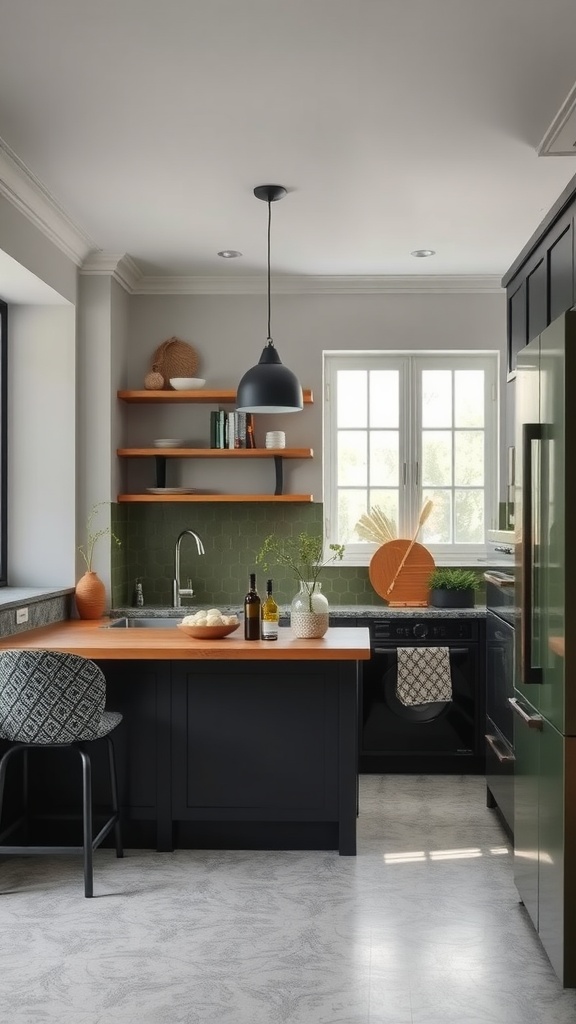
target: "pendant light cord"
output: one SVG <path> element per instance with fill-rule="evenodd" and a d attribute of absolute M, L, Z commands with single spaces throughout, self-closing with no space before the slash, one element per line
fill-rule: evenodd
<path fill-rule="evenodd" d="M 267 245 L 267 279 L 268 301 L 268 318 L 267 341 L 269 346 L 274 345 L 271 337 L 271 286 L 270 263 L 270 252 L 271 230 L 271 203 L 268 199 L 268 222 Z"/>

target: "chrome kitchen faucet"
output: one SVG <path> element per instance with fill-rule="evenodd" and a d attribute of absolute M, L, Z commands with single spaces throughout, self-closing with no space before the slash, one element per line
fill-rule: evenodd
<path fill-rule="evenodd" d="M 189 586 L 183 589 L 180 584 L 180 550 L 183 537 L 187 534 L 191 535 L 195 539 L 198 553 L 200 555 L 204 555 L 205 551 L 203 543 L 199 536 L 192 529 L 188 529 L 181 532 L 177 539 L 175 546 L 175 565 L 173 585 L 173 607 L 181 607 L 181 597 L 192 597 L 194 593 L 190 580 L 188 580 Z"/>

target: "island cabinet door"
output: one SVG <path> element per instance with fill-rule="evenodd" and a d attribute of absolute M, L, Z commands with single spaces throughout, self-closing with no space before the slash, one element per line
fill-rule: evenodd
<path fill-rule="evenodd" d="M 173 663 L 172 694 L 172 817 L 177 821 L 335 822 L 338 817 L 338 682 L 334 680 L 328 663 L 209 662 Z"/>
<path fill-rule="evenodd" d="M 120 802 L 126 845 L 157 846 L 157 813 L 169 808 L 170 794 L 169 764 L 170 740 L 170 663 L 163 661 L 142 661 L 104 661 L 99 663 L 107 679 L 107 709 L 122 712 L 123 721 L 112 733 L 115 748 Z M 106 799 L 107 776 L 103 774 L 103 798 Z"/>

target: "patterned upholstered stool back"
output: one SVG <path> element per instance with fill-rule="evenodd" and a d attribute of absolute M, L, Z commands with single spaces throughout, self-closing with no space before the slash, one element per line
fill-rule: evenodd
<path fill-rule="evenodd" d="M 0 737 L 13 741 L 39 743 L 65 743 L 96 738 L 105 704 L 106 682 L 102 672 L 94 662 L 80 656 L 56 652 L 29 650 L 8 650 L 0 653 Z"/>

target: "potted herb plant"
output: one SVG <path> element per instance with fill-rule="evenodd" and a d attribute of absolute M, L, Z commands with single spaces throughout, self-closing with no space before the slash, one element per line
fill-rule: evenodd
<path fill-rule="evenodd" d="M 451 608 L 464 608 L 473 607 L 475 602 L 475 593 L 479 585 L 479 579 L 477 573 L 470 569 L 456 568 L 436 568 L 431 574 L 428 581 L 429 591 L 429 604 L 436 607 Z"/>
<path fill-rule="evenodd" d="M 330 557 L 324 558 L 322 536 L 301 532 L 298 536 L 282 538 L 275 534 L 267 536 L 255 560 L 268 571 L 272 571 L 275 565 L 283 566 L 291 572 L 298 582 L 299 590 L 293 599 L 291 605 L 290 621 L 294 634 L 300 638 L 318 638 L 323 636 L 328 628 L 328 601 L 321 592 L 320 573 L 329 564 L 342 559 L 344 552 L 344 545 L 329 544 Z"/>

